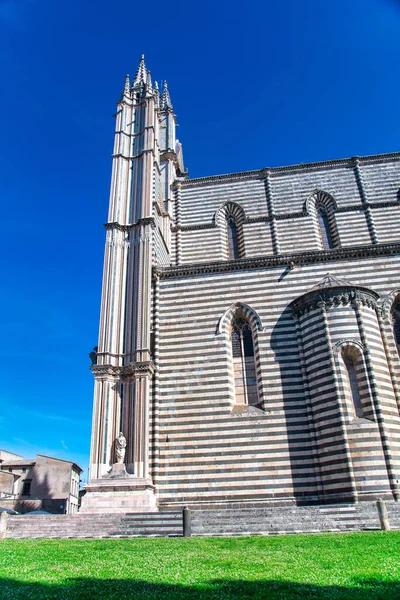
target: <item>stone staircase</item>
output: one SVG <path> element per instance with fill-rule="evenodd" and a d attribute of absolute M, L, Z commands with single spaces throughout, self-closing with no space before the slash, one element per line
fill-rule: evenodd
<path fill-rule="evenodd" d="M 191 511 L 192 535 L 201 536 L 274 535 L 280 534 L 375 530 L 381 529 L 376 504 L 372 501 L 351 505 L 295 506 L 264 506 L 248 508 L 216 508 Z M 182 510 L 160 512 L 115 514 L 33 515 L 7 516 L 5 538 L 105 538 L 128 537 L 174 537 L 183 535 L 183 521 Z M 391 529 L 400 529 L 400 502 L 386 502 Z"/>
<path fill-rule="evenodd" d="M 155 537 L 182 536 L 182 511 L 174 512 L 135 513 L 117 514 L 85 514 L 63 515 L 37 515 L 31 516 L 27 515 L 9 516 L 7 520 L 7 526 L 5 534 L 5 538 L 89 538 L 134 537 L 142 536 Z"/>
<path fill-rule="evenodd" d="M 380 530 L 380 523 L 375 502 L 363 502 L 355 505 L 294 506 L 230 509 L 197 510 L 192 512 L 192 535 L 199 536 L 228 536 L 257 534 L 262 535 L 300 533 L 309 533 L 370 530 Z M 400 503 L 386 502 L 391 529 L 400 529 Z"/>

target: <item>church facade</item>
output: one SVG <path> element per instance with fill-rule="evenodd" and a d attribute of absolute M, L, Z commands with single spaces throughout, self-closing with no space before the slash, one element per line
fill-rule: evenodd
<path fill-rule="evenodd" d="M 245 504 L 355 502 L 379 498 L 400 499 L 400 153 L 355 158 L 190 179 L 183 166 L 182 147 L 175 137 L 175 117 L 167 85 L 161 92 L 153 85 L 143 57 L 133 83 L 128 77 L 117 111 L 109 216 L 107 222 L 103 286 L 97 364 L 93 365 L 95 388 L 89 483 L 82 507 L 86 512 L 145 510 L 178 506 L 237 506 Z M 116 441 L 121 432 L 127 443 L 116 459 Z"/>

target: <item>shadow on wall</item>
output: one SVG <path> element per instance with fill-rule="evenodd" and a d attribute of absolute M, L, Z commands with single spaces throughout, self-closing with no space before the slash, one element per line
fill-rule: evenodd
<path fill-rule="evenodd" d="M 56 514 L 63 514 L 65 511 L 65 499 L 53 498 L 51 496 L 51 489 L 49 483 L 47 474 L 41 479 L 35 471 L 35 469 L 33 469 L 27 478 L 31 480 L 31 492 L 30 496 L 22 496 L 13 502 L 14 504 L 13 509 L 23 514 L 36 510 L 44 510 Z"/>
<path fill-rule="evenodd" d="M 306 401 L 304 393 L 300 360 L 298 353 L 296 330 L 291 308 L 287 307 L 282 313 L 272 332 L 271 339 L 271 347 L 275 354 L 275 358 L 279 367 L 285 418 L 294 495 L 297 504 L 309 504 L 318 501 L 317 497 L 316 482 L 312 475 L 312 468 L 308 464 L 311 456 L 310 433 L 305 417 L 306 409 Z M 307 478 L 306 487 L 304 482 L 305 474 Z"/>
<path fill-rule="evenodd" d="M 159 599 L 200 600 L 236 600 L 242 598 L 257 600 L 298 600 L 302 599 L 325 600 L 333 599 L 338 600 L 395 600 L 400 597 L 400 585 L 399 581 L 385 582 L 374 580 L 357 580 L 352 587 L 335 585 L 323 586 L 272 580 L 268 581 L 215 580 L 202 584 L 191 586 L 150 583 L 145 581 L 129 579 L 114 579 L 98 580 L 91 578 L 66 579 L 62 584 L 23 583 L 12 579 L 0 579 L 0 595 L 2 600 L 24 600 L 28 597 L 32 600 L 41 600 L 62 598 L 67 599 L 85 599 L 92 598 L 108 600 L 124 600 L 144 598 L 155 600 Z"/>

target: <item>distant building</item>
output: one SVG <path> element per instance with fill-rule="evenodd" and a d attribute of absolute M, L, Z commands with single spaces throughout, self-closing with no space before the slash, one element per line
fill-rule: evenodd
<path fill-rule="evenodd" d="M 76 463 L 39 454 L 33 459 L 27 459 L 18 455 L 0 449 L 0 506 L 10 508 L 23 513 L 39 509 L 46 510 L 52 513 L 74 513 L 78 511 L 79 488 L 80 474 L 82 470 Z"/>

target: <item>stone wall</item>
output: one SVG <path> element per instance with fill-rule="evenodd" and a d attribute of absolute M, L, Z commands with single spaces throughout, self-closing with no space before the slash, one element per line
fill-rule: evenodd
<path fill-rule="evenodd" d="M 173 231 L 174 257 L 180 256 L 179 266 L 158 269 L 157 319 L 152 323 L 156 338 L 157 386 L 153 390 L 151 422 L 156 435 L 151 440 L 153 473 L 160 504 L 236 503 L 249 500 L 291 501 L 305 503 L 375 498 L 381 495 L 391 498 L 398 492 L 400 420 L 396 377 L 400 377 L 400 364 L 387 307 L 400 288 L 400 245 L 384 249 L 383 243 L 400 240 L 394 231 L 399 205 L 400 171 L 399 154 L 241 174 L 182 182 L 177 188 L 175 210 L 180 210 L 179 226 Z M 260 406 L 236 409 L 229 327 L 221 330 L 220 323 L 232 306 L 249 306 L 262 324 L 254 328 Z M 377 301 L 372 305 L 345 300 L 308 311 L 298 319 L 289 305 L 318 284 L 328 274 L 347 280 L 349 288 L 366 287 Z M 362 418 L 356 418 L 349 407 L 349 394 L 334 351 L 345 341 L 359 344 L 365 357 L 365 393 L 372 410 Z M 243 224 L 245 256 L 239 261 L 223 260 L 223 240 L 218 229 L 218 211 L 225 202 L 234 202 L 246 212 Z M 322 250 L 311 197 L 322 190 L 331 198 L 338 235 L 334 249 Z"/>
<path fill-rule="evenodd" d="M 337 227 L 341 247 L 369 244 L 373 242 L 388 243 L 398 240 L 397 224 L 400 213 L 400 163 L 398 154 L 303 165 L 183 181 L 175 197 L 175 211 L 180 213 L 179 224 L 174 227 L 174 246 L 178 244 L 178 230 L 181 249 L 181 264 L 221 260 L 222 251 L 215 215 L 225 202 L 235 202 L 243 208 L 245 215 L 243 227 L 246 256 L 262 256 L 320 249 L 318 235 L 315 227 L 310 199 L 316 190 L 323 190 L 335 200 L 334 216 Z"/>

